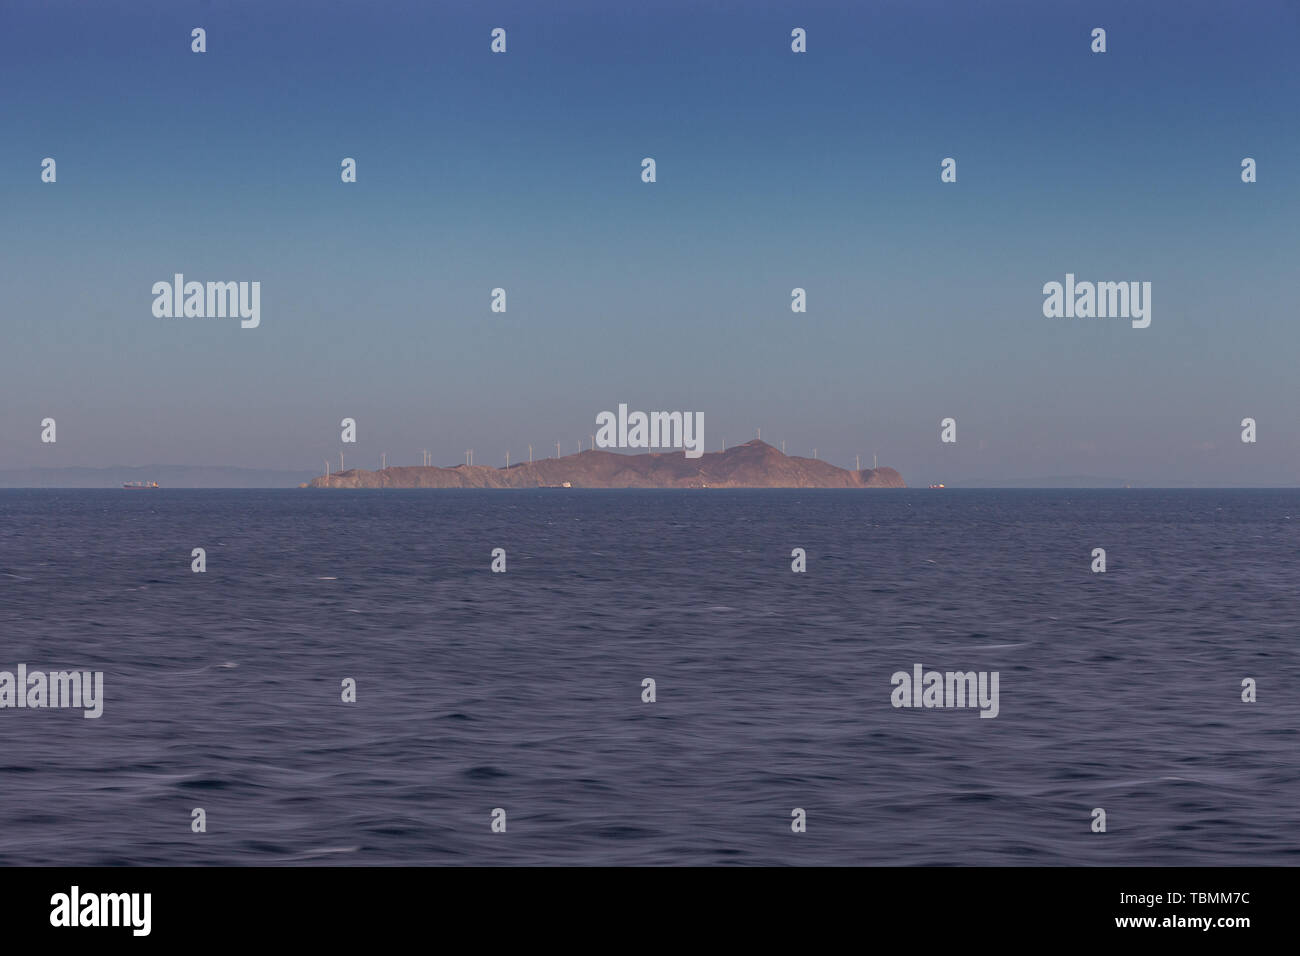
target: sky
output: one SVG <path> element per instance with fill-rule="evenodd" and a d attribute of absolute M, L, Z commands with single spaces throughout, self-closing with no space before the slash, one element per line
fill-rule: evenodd
<path fill-rule="evenodd" d="M 1111 476 L 1148 484 L 1300 485 L 1295 274 L 1300 244 L 1300 72 L 1293 66 L 1300 7 L 1290 0 L 1251 2 L 706 2 L 234 2 L 2 0 L 0 25 L 0 469 L 164 463 L 320 471 L 344 449 L 348 466 L 462 462 L 490 464 L 584 447 L 603 409 L 703 411 L 708 451 L 755 437 L 847 467 L 876 453 L 913 485 L 978 478 Z M 262 321 L 154 317 L 152 286 L 178 273 L 193 281 L 260 281 Z M 1151 282 L 1152 323 L 1044 317 L 1044 283 L 1080 280 Z M 357 420 L 357 444 L 340 444 L 342 418 Z M 940 419 L 957 419 L 957 443 L 940 442 Z M 357 160 L 357 183 L 340 182 L 342 158 Z M 207 53 L 191 53 L 192 28 L 206 29 Z M 40 442 L 43 418 L 57 420 L 57 443 Z M 1258 182 L 1241 182 L 1242 158 L 1256 159 Z M 957 182 L 939 181 L 943 158 L 957 160 Z M 807 30 L 807 53 L 790 51 L 793 28 Z M 1257 420 L 1257 443 L 1240 441 L 1244 417 Z M 1091 52 L 1093 27 L 1106 29 L 1107 53 Z M 507 52 L 490 52 L 494 27 L 507 30 Z M 791 312 L 792 288 L 806 289 L 807 312 Z M 655 158 L 657 182 L 641 182 L 642 158 Z M 41 182 L 43 158 L 57 160 L 57 182 Z M 489 309 L 495 287 L 507 290 L 507 312 Z"/>

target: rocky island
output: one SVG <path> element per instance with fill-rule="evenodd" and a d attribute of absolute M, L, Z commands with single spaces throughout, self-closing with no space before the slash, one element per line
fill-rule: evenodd
<path fill-rule="evenodd" d="M 821 460 L 788 455 L 758 439 L 724 450 L 688 460 L 683 452 L 630 454 L 594 450 L 500 467 L 477 465 L 457 465 L 453 467 L 395 466 L 376 471 L 353 469 L 315 478 L 299 487 L 322 488 L 510 488 L 521 489 L 543 487 L 604 488 L 906 488 L 900 473 L 889 466 L 857 471 L 840 468 Z"/>

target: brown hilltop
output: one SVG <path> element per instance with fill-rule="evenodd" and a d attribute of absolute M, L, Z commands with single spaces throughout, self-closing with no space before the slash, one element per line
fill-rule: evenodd
<path fill-rule="evenodd" d="M 312 479 L 305 487 L 358 488 L 528 488 L 562 486 L 566 481 L 574 488 L 904 488 L 902 476 L 893 468 L 846 470 L 817 459 L 787 456 L 773 446 L 756 439 L 721 452 L 709 453 L 689 460 L 683 452 L 628 454 L 596 450 L 503 467 L 457 465 L 453 467 L 394 466 L 378 471 L 354 469 Z"/>

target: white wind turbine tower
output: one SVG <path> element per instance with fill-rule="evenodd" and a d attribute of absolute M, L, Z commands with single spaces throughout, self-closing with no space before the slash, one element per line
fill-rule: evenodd
<path fill-rule="evenodd" d="M 557 455 L 557 460 L 560 456 L 560 443 L 558 440 L 556 443 Z"/>
<path fill-rule="evenodd" d="M 855 470 L 861 471 L 860 457 L 860 453 L 855 456 Z"/>
<path fill-rule="evenodd" d="M 381 453 L 381 470 L 386 468 L 386 452 Z"/>
<path fill-rule="evenodd" d="M 510 453 L 507 449 L 506 456 L 506 468 L 509 469 L 510 463 Z"/>
<path fill-rule="evenodd" d="M 325 474 L 327 485 L 329 484 L 330 476 L 330 472 L 329 470 L 330 466 L 329 459 L 325 459 Z"/>
<path fill-rule="evenodd" d="M 344 471 L 344 454 L 341 450 L 340 455 L 340 472 Z"/>
<path fill-rule="evenodd" d="M 591 450 L 595 450 L 594 434 L 589 436 L 591 442 L 590 446 Z"/>
<path fill-rule="evenodd" d="M 530 443 L 528 446 L 529 450 L 529 460 L 530 466 L 533 462 L 533 447 Z"/>

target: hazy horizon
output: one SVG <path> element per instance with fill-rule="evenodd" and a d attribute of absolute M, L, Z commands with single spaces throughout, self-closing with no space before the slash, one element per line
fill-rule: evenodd
<path fill-rule="evenodd" d="M 112 487 L 125 480 L 160 480 L 167 476 L 173 484 L 164 486 L 218 489 L 293 487 L 324 474 L 324 469 L 277 469 L 230 465 L 158 463 L 0 469 L 0 489 L 42 488 L 85 489 Z M 1138 482 L 1122 477 L 1102 475 L 1059 475 L 1015 476 L 961 475 L 939 480 L 948 487 L 991 490 L 1072 490 L 1106 489 L 1157 490 L 1162 488 L 1212 490 L 1290 488 L 1296 485 L 1240 485 L 1230 486 L 1189 483 L 1162 485 Z M 381 470 L 381 463 L 358 463 L 345 457 L 346 471 L 358 470 L 372 472 Z M 653 454 L 681 454 L 670 450 L 645 451 L 599 448 L 601 452 L 626 455 Z M 420 463 L 389 461 L 388 468 L 421 467 Z M 924 488 L 935 482 L 928 479 L 908 482 L 908 488 Z M 464 460 L 458 463 L 433 463 L 431 467 L 446 468 L 464 467 Z M 221 476 L 239 478 L 239 484 L 220 484 Z M 506 466 L 474 461 L 474 466 L 501 469 Z M 856 462 L 845 464 L 829 461 L 834 466 L 852 471 Z M 889 462 L 877 462 L 880 468 L 895 468 Z M 512 467 L 528 463 L 512 457 Z M 872 468 L 872 462 L 862 462 L 864 470 Z M 538 461 L 556 456 L 536 455 Z M 331 463 L 330 473 L 338 473 L 339 469 Z M 576 452 L 567 452 L 560 457 L 572 457 Z M 37 484 L 23 483 L 38 478 Z M 905 482 L 909 476 L 899 470 Z M 76 479 L 76 483 L 58 484 Z M 430 488 L 421 490 L 457 490 Z"/>
<path fill-rule="evenodd" d="M 587 443 L 596 414 L 615 405 L 704 413 L 709 451 L 755 437 L 847 467 L 876 453 L 911 485 L 1098 475 L 1159 487 L 1294 487 L 1300 480 L 1293 273 L 1297 254 L 1296 5 L 1269 0 L 1243 10 L 1199 0 L 1166 15 L 1127 2 L 967 5 L 939 2 L 664 5 L 613 12 L 602 2 L 389 4 L 382 19 L 363 3 L 146 2 L 92 7 L 56 0 L 0 12 L 0 74 L 10 95 L 0 113 L 5 317 L 0 333 L 0 471 L 133 461 L 313 471 L 343 450 L 356 465 L 462 461 L 468 447 L 484 465 Z M 1152 323 L 1043 317 L 1043 285 L 1066 277 L 1152 283 Z M 153 316 L 151 286 L 178 273 L 193 281 L 260 281 L 261 323 Z M 940 420 L 957 419 L 958 443 L 940 443 Z M 343 418 L 358 421 L 356 445 L 339 444 Z M 490 30 L 508 29 L 508 52 L 490 52 Z M 808 52 L 791 53 L 791 28 L 807 29 Z M 1107 53 L 1089 51 L 1091 29 L 1107 29 Z M 190 30 L 207 29 L 207 53 L 191 53 Z M 1258 182 L 1241 182 L 1242 157 L 1258 161 Z M 1258 421 L 1258 443 L 1239 440 L 1244 417 Z M 42 158 L 57 159 L 57 183 L 40 181 Z M 342 158 L 356 158 L 357 182 L 340 182 Z M 957 182 L 939 181 L 944 157 L 957 159 Z M 57 443 L 39 441 L 44 418 L 58 421 Z M 508 290 L 508 311 L 489 310 L 495 287 Z M 807 313 L 790 311 L 794 287 L 806 289 Z M 657 182 L 640 180 L 645 156 L 657 160 Z"/>

